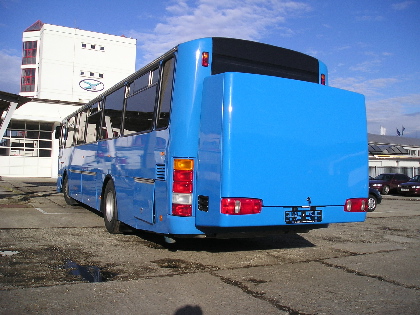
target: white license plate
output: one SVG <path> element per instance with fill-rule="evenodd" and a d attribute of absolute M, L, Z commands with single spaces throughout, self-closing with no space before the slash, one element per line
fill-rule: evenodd
<path fill-rule="evenodd" d="M 405 188 L 401 188 L 401 191 L 409 191 L 409 189 Z"/>

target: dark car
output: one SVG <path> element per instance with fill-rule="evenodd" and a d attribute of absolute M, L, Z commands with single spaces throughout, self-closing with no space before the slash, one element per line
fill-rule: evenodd
<path fill-rule="evenodd" d="M 396 173 L 384 173 L 386 174 L 381 174 L 376 177 L 372 180 L 369 180 L 369 187 L 378 190 L 381 194 L 386 195 L 391 191 L 396 191 L 398 187 L 399 184 L 406 182 L 410 179 L 407 175 Z"/>
<path fill-rule="evenodd" d="M 368 211 L 370 212 L 375 210 L 378 203 L 379 204 L 380 204 L 382 200 L 382 197 L 378 190 L 370 188 L 369 188 L 368 207 Z"/>
<path fill-rule="evenodd" d="M 420 175 L 416 175 L 407 182 L 399 184 L 398 187 L 398 192 L 403 195 L 420 195 Z"/>

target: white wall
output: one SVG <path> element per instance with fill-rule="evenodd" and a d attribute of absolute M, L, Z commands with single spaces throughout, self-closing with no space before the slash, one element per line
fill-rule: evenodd
<path fill-rule="evenodd" d="M 44 24 L 41 31 L 39 69 L 39 98 L 69 101 L 74 102 L 87 102 L 135 71 L 136 40 L 128 38 L 117 36 L 52 25 Z M 85 90 L 78 84 L 85 79 L 93 79 L 102 82 L 105 89 L 93 92 Z M 103 78 L 99 78 L 99 74 L 103 74 Z M 81 71 L 86 73 L 82 76 Z M 91 71 L 94 75 L 90 76 Z"/>
<path fill-rule="evenodd" d="M 12 119 L 17 120 L 52 122 L 56 125 L 65 117 L 79 108 L 63 103 L 68 102 L 86 103 L 131 74 L 135 71 L 136 45 L 136 40 L 124 37 L 47 24 L 44 24 L 40 31 L 23 32 L 23 41 L 38 41 L 37 56 L 37 64 L 22 65 L 22 68 L 36 68 L 36 84 L 35 92 L 21 92 L 20 95 L 33 98 L 62 101 L 66 101 L 61 104 L 54 104 L 43 102 L 30 102 L 20 107 L 14 114 Z M 58 141 L 52 135 L 52 157 L 6 156 L 0 156 L 0 175 L 24 177 L 57 177 L 57 171 Z M 103 85 L 103 90 L 94 92 L 80 88 L 80 82 L 86 79 L 92 79 L 100 81 Z M 81 71 L 85 71 L 85 75 L 81 75 Z M 103 74 L 103 78 L 99 78 L 99 74 Z M 89 72 L 95 73 L 92 77 Z M 85 49 L 81 44 L 86 44 Z M 94 50 L 90 45 L 95 45 Z"/>

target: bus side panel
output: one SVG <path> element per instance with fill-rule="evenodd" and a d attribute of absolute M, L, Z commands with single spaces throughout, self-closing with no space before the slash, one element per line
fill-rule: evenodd
<path fill-rule="evenodd" d="M 194 214 L 195 216 L 195 209 L 193 209 L 193 217 L 179 217 L 172 214 L 171 204 L 172 200 L 172 188 L 173 162 L 175 158 L 189 158 L 196 161 L 198 149 L 198 143 L 203 84 L 204 78 L 211 76 L 211 67 L 202 65 L 202 52 L 208 52 L 211 59 L 212 54 L 212 38 L 204 38 L 185 43 L 179 45 L 176 57 L 176 66 L 172 99 L 170 124 L 169 129 L 170 137 L 166 160 L 166 170 L 168 185 L 164 190 L 163 185 L 157 185 L 160 191 L 156 191 L 156 214 L 155 229 L 159 229 L 159 233 L 176 234 L 204 234 L 196 228 Z M 162 201 L 161 197 L 165 190 L 168 197 Z M 195 193 L 192 200 L 195 205 L 197 198 Z"/>
<path fill-rule="evenodd" d="M 210 75 L 211 71 L 210 67 L 202 67 L 201 62 L 202 51 L 209 52 L 211 57 L 212 41 L 210 37 L 189 42 L 179 45 L 177 56 L 172 105 L 171 110 L 171 123 L 170 130 L 171 136 L 170 150 L 169 154 L 173 157 L 197 157 L 198 142 L 197 139 L 199 132 L 199 121 L 203 82 L 204 78 Z"/>
<path fill-rule="evenodd" d="M 366 198 L 368 190 L 367 183 L 367 138 L 364 99 L 362 95 L 317 84 L 280 78 L 233 73 L 205 79 L 200 140 L 198 179 L 198 194 L 210 197 L 207 211 L 197 211 L 197 226 L 255 226 L 267 224 L 279 224 L 279 219 L 285 224 L 285 212 L 293 207 L 315 206 L 325 211 L 321 224 L 340 222 L 363 221 L 366 213 L 351 213 L 343 211 L 346 198 Z M 220 215 L 220 197 L 239 197 L 258 198 L 263 200 L 263 212 L 253 215 Z M 278 215 L 271 221 L 269 207 L 278 208 Z"/>
<path fill-rule="evenodd" d="M 158 214 L 166 216 L 168 212 L 168 194 L 166 188 L 167 149 L 168 145 L 169 132 L 167 128 L 166 130 L 154 131 L 142 134 L 138 134 L 100 142 L 98 156 L 101 160 L 98 173 L 102 170 L 100 184 L 106 176 L 110 176 L 114 182 L 116 192 L 118 208 L 118 216 L 120 221 L 135 228 L 157 232 L 163 232 L 168 229 L 160 221 L 156 221 L 156 209 L 158 209 Z M 156 199 L 155 194 L 159 197 L 155 206 Z M 98 194 L 102 193 L 98 189 Z"/>
<path fill-rule="evenodd" d="M 83 158 L 83 152 L 79 146 L 74 146 L 72 154 L 70 158 L 68 172 L 67 171 L 68 181 L 69 195 L 74 199 L 78 201 L 82 202 L 82 180 Z"/>
<path fill-rule="evenodd" d="M 125 137 L 120 138 L 115 141 L 116 151 L 115 161 L 113 165 L 112 173 L 115 178 L 119 205 L 119 216 L 124 223 L 137 227 L 137 220 L 143 221 L 149 223 L 153 223 L 154 183 L 156 160 L 155 162 L 154 152 L 156 144 L 156 132 L 150 132 L 148 133 Z"/>
<path fill-rule="evenodd" d="M 123 160 L 124 152 L 122 144 L 126 142 L 126 138 L 118 138 L 116 139 L 110 139 L 99 141 L 97 149 L 97 163 L 98 161 L 96 177 L 97 175 L 97 209 L 100 210 L 101 199 L 99 199 L 107 177 L 114 182 L 114 187 L 115 187 L 118 211 L 118 219 L 127 224 L 133 226 L 135 221 L 131 213 L 130 209 L 132 209 L 132 194 L 130 191 L 131 184 L 127 183 L 127 179 L 122 174 L 122 168 L 124 164 Z"/>
<path fill-rule="evenodd" d="M 222 165 L 222 116 L 225 105 L 224 100 L 224 75 L 216 75 L 205 79 L 204 85 L 200 127 L 199 146 L 196 187 L 197 186 L 197 195 L 208 197 L 209 203 L 208 207 L 209 211 L 196 210 L 196 222 L 198 226 L 219 226 L 220 219 L 219 215 L 220 209 Z"/>
<path fill-rule="evenodd" d="M 97 154 L 97 143 L 91 143 L 83 146 L 83 151 L 82 160 L 83 160 L 81 177 L 82 183 L 82 202 L 87 205 L 93 208 L 97 209 L 98 194 L 97 193 L 98 186 L 101 186 L 97 180 L 98 170 L 98 165 L 96 156 Z"/>
<path fill-rule="evenodd" d="M 98 167 L 97 150 L 97 143 L 93 144 L 78 145 L 72 148 L 65 149 L 61 166 L 59 166 L 64 168 L 59 172 L 61 173 L 65 169 L 67 169 L 68 182 L 69 186 L 69 195 L 74 199 L 95 209 L 99 210 L 98 203 L 98 184 L 100 188 L 100 181 L 98 181 L 101 167 Z"/>

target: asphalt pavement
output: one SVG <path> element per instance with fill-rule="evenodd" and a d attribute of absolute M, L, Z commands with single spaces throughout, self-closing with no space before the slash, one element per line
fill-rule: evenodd
<path fill-rule="evenodd" d="M 366 222 L 334 225 L 302 235 L 288 235 L 257 239 L 233 240 L 201 240 L 187 241 L 176 247 L 167 247 L 159 238 L 141 233 L 115 235 L 107 234 L 101 215 L 94 211 L 80 206 L 71 207 L 66 204 L 62 195 L 56 192 L 53 179 L 39 178 L 1 178 L 0 183 L 0 308 L 0 314 L 191 314 L 382 314 L 418 314 L 420 306 L 420 267 L 418 263 L 420 251 L 420 197 L 386 196 L 375 212 L 369 213 Z"/>

